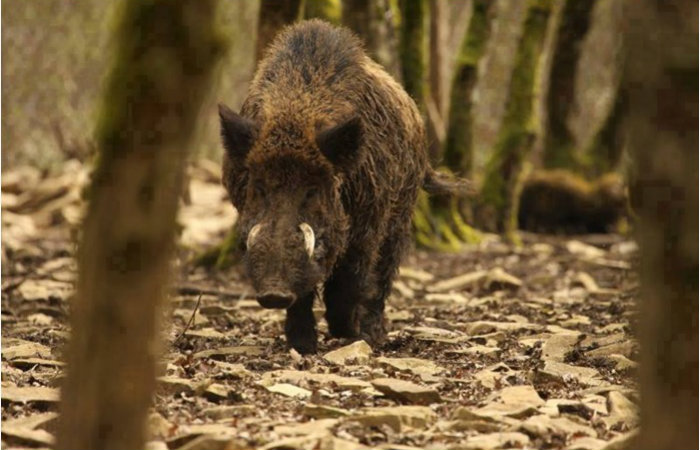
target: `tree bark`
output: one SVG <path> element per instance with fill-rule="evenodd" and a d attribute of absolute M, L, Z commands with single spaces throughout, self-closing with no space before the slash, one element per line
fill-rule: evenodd
<path fill-rule="evenodd" d="M 367 50 L 372 58 L 384 67 L 393 77 L 400 78 L 399 63 L 396 56 L 397 46 L 393 13 L 389 0 L 342 0 L 342 23 L 359 35 L 364 42 Z"/>
<path fill-rule="evenodd" d="M 505 114 L 495 149 L 487 164 L 477 219 L 484 228 L 504 231 L 511 240 L 516 240 L 518 197 L 518 192 L 524 177 L 524 168 L 534 141 L 536 126 L 533 115 L 535 106 L 535 82 L 551 7 L 551 0 L 529 0 L 527 13 L 511 79 Z"/>
<path fill-rule="evenodd" d="M 62 391 L 61 415 L 56 448 L 78 450 L 143 448 L 145 437 L 145 419 L 155 385 L 155 359 L 159 345 L 157 339 L 159 307 L 166 292 L 169 264 L 174 247 L 175 219 L 185 162 L 197 116 L 209 86 L 215 64 L 224 50 L 223 40 L 214 29 L 216 2 L 209 0 L 129 0 L 123 3 L 116 38 L 115 60 L 107 81 L 96 133 L 100 156 L 94 172 L 78 258 L 79 274 L 76 294 L 71 307 L 71 337 L 67 353 L 67 375 Z"/>
<path fill-rule="evenodd" d="M 425 103 L 424 80 L 425 71 L 424 28 L 425 4 L 424 0 L 400 0 L 401 24 L 399 50 L 403 83 L 405 89 L 423 112 Z"/>
<path fill-rule="evenodd" d="M 549 76 L 549 83 L 546 102 L 546 115 L 544 149 L 544 163 L 545 167 L 572 168 L 577 166 L 574 137 L 568 126 L 567 121 L 573 108 L 575 95 L 575 80 L 581 47 L 589 28 L 593 8 L 595 4 L 595 0 L 563 0 L 564 4 L 558 23 Z"/>
<path fill-rule="evenodd" d="M 698 83 L 698 3 L 694 0 L 676 1 L 672 6 L 663 1 L 641 2 L 630 0 L 625 3 L 628 27 L 625 39 L 629 50 L 623 84 L 629 102 L 627 135 L 635 164 L 631 195 L 639 216 L 637 235 L 641 250 L 641 293 L 639 338 L 641 342 L 641 402 L 642 410 L 641 435 L 634 449 L 683 449 L 698 448 Z"/>
<path fill-rule="evenodd" d="M 472 114 L 472 95 L 476 83 L 479 63 L 484 53 L 490 32 L 490 9 L 492 4 L 491 0 L 474 0 L 472 16 L 460 51 L 452 84 L 444 158 L 445 164 L 452 172 L 465 176 L 470 176 L 472 167 L 472 129 L 473 125 Z"/>
<path fill-rule="evenodd" d="M 260 4 L 258 26 L 258 32 L 256 44 L 256 61 L 259 61 L 263 56 L 265 50 L 277 34 L 284 26 L 292 23 L 301 17 L 302 0 L 262 0 Z"/>

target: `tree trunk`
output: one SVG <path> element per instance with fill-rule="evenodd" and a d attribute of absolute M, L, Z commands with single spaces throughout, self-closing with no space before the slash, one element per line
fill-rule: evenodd
<path fill-rule="evenodd" d="M 677 1 L 671 6 L 665 2 L 640 2 L 629 0 L 625 3 L 628 28 L 625 40 L 629 49 L 623 85 L 629 103 L 627 135 L 635 163 L 636 174 L 631 185 L 631 194 L 639 216 L 638 239 L 641 249 L 641 322 L 638 334 L 641 342 L 641 388 L 642 426 L 639 441 L 634 445 L 635 449 L 683 449 L 698 448 L 698 83 L 698 3 L 694 0 Z"/>
<path fill-rule="evenodd" d="M 340 23 L 341 15 L 340 0 L 303 0 L 304 18 L 307 19 L 311 19 L 316 18 L 321 19 L 336 25 Z"/>
<path fill-rule="evenodd" d="M 160 305 L 165 294 L 170 258 L 173 252 L 176 213 L 186 157 L 198 114 L 210 83 L 214 67 L 224 48 L 222 39 L 215 30 L 215 2 L 210 0 L 130 0 L 123 3 L 116 38 L 116 57 L 107 82 L 96 133 L 100 156 L 94 172 L 78 258 L 79 274 L 76 294 L 71 307 L 71 337 L 67 353 L 68 370 L 62 393 L 61 415 L 56 449 L 143 449 L 145 438 L 145 420 L 155 385 L 155 359 L 158 348 L 157 335 Z"/>
<path fill-rule="evenodd" d="M 625 144 L 622 122 L 627 115 L 627 110 L 628 104 L 624 90 L 618 88 L 615 100 L 603 124 L 587 149 L 583 152 L 583 171 L 591 178 L 595 178 L 607 172 L 614 171 L 619 168 Z"/>
<path fill-rule="evenodd" d="M 393 13 L 389 0 L 342 0 L 342 23 L 359 35 L 364 42 L 367 50 L 372 58 L 384 67 L 394 78 L 400 78 L 399 64 L 396 56 L 397 46 Z"/>
<path fill-rule="evenodd" d="M 572 168 L 577 166 L 574 137 L 568 126 L 567 121 L 574 106 L 575 90 L 575 80 L 581 47 L 589 28 L 593 8 L 595 4 L 595 0 L 563 0 L 564 3 L 558 23 L 552 57 L 545 111 L 546 117 L 544 147 L 544 163 L 545 167 Z"/>
<path fill-rule="evenodd" d="M 265 50 L 277 34 L 284 26 L 292 23 L 301 17 L 301 12 L 302 0 L 261 0 L 259 12 L 258 31 L 256 46 L 256 62 L 261 59 Z"/>
<path fill-rule="evenodd" d="M 506 110 L 496 146 L 487 164 L 479 210 L 478 219 L 485 228 L 503 231 L 512 241 L 516 240 L 518 196 L 518 191 L 523 182 L 525 164 L 529 158 L 537 127 L 534 123 L 535 93 L 535 82 L 548 21 L 551 9 L 551 0 L 529 0 L 527 14 L 517 52 L 515 65 L 511 78 Z"/>
<path fill-rule="evenodd" d="M 424 110 L 425 99 L 424 88 L 425 61 L 424 52 L 424 27 L 425 5 L 424 0 L 400 0 L 401 24 L 399 50 L 403 83 L 405 89 L 418 105 L 420 109 Z"/>
<path fill-rule="evenodd" d="M 445 165 L 453 172 L 465 176 L 469 176 L 472 168 L 472 95 L 477 79 L 478 65 L 483 55 L 490 32 L 490 8 L 492 4 L 491 0 L 474 0 L 472 16 L 460 51 L 452 84 L 448 126 L 444 156 Z"/>

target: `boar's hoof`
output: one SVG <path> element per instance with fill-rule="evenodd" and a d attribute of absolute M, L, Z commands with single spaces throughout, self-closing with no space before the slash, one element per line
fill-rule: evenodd
<path fill-rule="evenodd" d="M 316 353 L 317 349 L 317 340 L 315 336 L 312 338 L 292 338 L 289 342 L 289 346 L 295 350 L 300 354 L 305 355 L 312 354 Z"/>
<path fill-rule="evenodd" d="M 274 309 L 287 309 L 294 303 L 295 297 L 294 295 L 289 293 L 273 292 L 269 292 L 259 295 L 257 298 L 258 302 L 263 308 Z"/>

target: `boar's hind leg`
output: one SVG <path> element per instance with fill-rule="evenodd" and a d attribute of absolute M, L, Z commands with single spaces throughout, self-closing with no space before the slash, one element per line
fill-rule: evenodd
<path fill-rule="evenodd" d="M 353 338 L 358 336 L 358 326 L 356 314 L 358 299 L 362 294 L 360 286 L 365 285 L 361 281 L 361 275 L 351 268 L 356 266 L 344 262 L 338 265 L 325 285 L 324 294 L 324 300 L 326 307 L 326 312 L 325 316 L 328 324 L 330 334 L 334 337 L 343 338 Z"/>
<path fill-rule="evenodd" d="M 310 294 L 297 300 L 287 311 L 287 315 L 285 325 L 285 334 L 289 346 L 302 354 L 316 353 L 317 339 L 316 322 L 312 310 L 314 294 Z"/>
<path fill-rule="evenodd" d="M 375 269 L 373 295 L 361 301 L 358 310 L 360 337 L 374 347 L 384 343 L 386 335 L 386 324 L 384 318 L 385 301 L 391 292 L 393 280 L 398 268 L 403 251 L 409 235 L 410 225 L 410 220 L 402 220 L 400 217 L 411 217 L 411 209 L 406 214 L 397 218 L 389 228 L 391 231 L 382 244 L 377 265 Z"/>

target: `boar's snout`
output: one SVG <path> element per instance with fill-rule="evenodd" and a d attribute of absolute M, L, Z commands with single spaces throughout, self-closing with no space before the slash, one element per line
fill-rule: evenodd
<path fill-rule="evenodd" d="M 287 309 L 293 304 L 296 298 L 294 294 L 286 292 L 269 291 L 261 294 L 258 294 L 257 299 L 259 303 L 263 308 L 274 309 Z"/>

